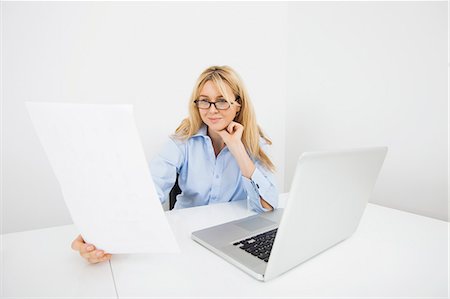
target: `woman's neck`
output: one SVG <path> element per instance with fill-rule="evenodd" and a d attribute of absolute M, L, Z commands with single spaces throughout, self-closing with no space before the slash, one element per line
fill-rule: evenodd
<path fill-rule="evenodd" d="M 225 145 L 225 144 L 222 138 L 218 133 L 213 131 L 208 128 L 207 133 L 207 134 L 211 139 L 215 154 L 218 155 Z"/>

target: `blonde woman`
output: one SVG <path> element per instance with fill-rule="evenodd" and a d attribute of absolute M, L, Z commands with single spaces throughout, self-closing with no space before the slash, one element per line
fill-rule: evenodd
<path fill-rule="evenodd" d="M 189 102 L 189 117 L 183 120 L 157 157 L 151 161 L 150 168 L 158 195 L 162 203 L 168 200 L 170 192 L 178 176 L 178 185 L 182 191 L 177 197 L 175 209 L 246 199 L 249 207 L 258 212 L 264 212 L 276 208 L 278 203 L 278 194 L 273 174 L 274 166 L 264 150 L 271 142 L 264 134 L 257 124 L 253 108 L 246 90 L 241 79 L 233 69 L 227 66 L 211 66 L 202 73 L 197 81 Z M 93 244 L 86 244 L 80 235 L 72 242 L 72 248 L 91 263 L 96 263 L 110 259 L 112 255 L 96 249 Z"/>

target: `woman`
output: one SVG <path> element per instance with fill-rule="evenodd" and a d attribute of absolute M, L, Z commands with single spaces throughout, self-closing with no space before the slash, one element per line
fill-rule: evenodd
<path fill-rule="evenodd" d="M 182 192 L 177 197 L 175 208 L 182 208 L 243 199 L 247 198 L 248 206 L 259 213 L 277 208 L 278 194 L 273 178 L 274 165 L 265 153 L 264 148 L 271 143 L 256 123 L 255 114 L 242 81 L 235 71 L 227 66 L 214 66 L 205 70 L 200 76 L 195 86 L 189 102 L 189 117 L 183 120 L 159 155 L 150 162 L 151 173 L 161 202 L 166 202 L 178 175 L 178 183 Z M 110 259 L 112 255 L 96 249 L 94 245 L 85 243 L 80 234 L 72 243 L 72 247 L 91 263 L 96 263 Z"/>

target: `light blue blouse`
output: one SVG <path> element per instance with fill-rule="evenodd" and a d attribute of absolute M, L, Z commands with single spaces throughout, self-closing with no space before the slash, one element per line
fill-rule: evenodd
<path fill-rule="evenodd" d="M 250 180 L 242 175 L 236 160 L 226 145 L 216 158 L 211 140 L 207 133 L 207 128 L 204 124 L 197 133 L 185 141 L 181 141 L 171 137 L 160 152 L 150 163 L 150 169 L 158 195 L 163 204 L 169 197 L 169 194 L 176 180 L 177 173 L 179 174 L 178 183 L 182 193 L 177 196 L 176 209 L 237 200 L 247 200 L 248 207 L 257 212 L 263 212 L 268 211 L 260 204 L 260 196 L 274 208 L 278 207 L 278 192 L 272 171 L 267 170 L 257 159 L 252 159 L 256 168 Z M 268 146 L 261 137 L 260 144 L 263 150 Z"/>

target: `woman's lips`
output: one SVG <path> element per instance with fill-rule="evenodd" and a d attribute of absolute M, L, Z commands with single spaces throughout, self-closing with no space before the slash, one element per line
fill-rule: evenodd
<path fill-rule="evenodd" d="M 222 119 L 220 118 L 208 118 L 208 120 L 212 123 L 216 123 L 220 121 Z"/>

